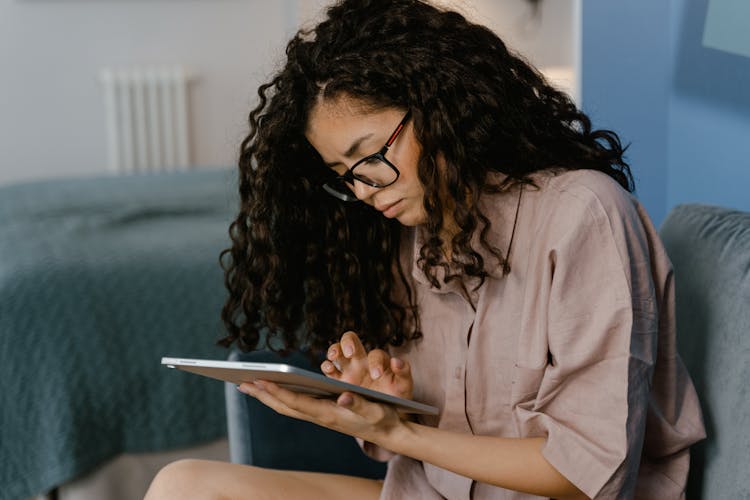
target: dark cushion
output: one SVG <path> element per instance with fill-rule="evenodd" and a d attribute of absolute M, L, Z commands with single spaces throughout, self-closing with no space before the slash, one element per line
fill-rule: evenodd
<path fill-rule="evenodd" d="M 361 451 L 354 438 L 302 421 L 281 415 L 252 398 L 237 391 L 234 385 L 227 383 L 227 401 L 229 424 L 229 433 L 232 461 L 269 468 L 337 473 L 372 478 L 384 478 L 386 464 L 372 460 Z M 283 358 L 271 351 L 258 351 L 249 353 L 232 352 L 229 360 L 257 362 L 280 362 L 319 372 L 317 365 L 313 367 L 305 354 L 298 352 Z"/>

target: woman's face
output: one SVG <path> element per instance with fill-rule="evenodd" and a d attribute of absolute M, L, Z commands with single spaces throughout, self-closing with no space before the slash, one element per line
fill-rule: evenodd
<path fill-rule="evenodd" d="M 329 167 L 341 175 L 360 159 L 379 151 L 388 140 L 399 123 L 404 117 L 406 111 L 395 108 L 382 109 L 374 111 L 356 100 L 348 98 L 339 98 L 329 101 L 319 100 L 311 111 L 305 134 L 308 140 Z M 412 122 L 408 120 L 385 156 L 401 172 L 395 183 L 382 188 L 375 188 L 358 181 L 347 185 L 358 199 L 380 211 L 386 218 L 395 218 L 404 226 L 413 226 L 425 223 L 427 219 L 423 205 L 424 189 L 417 176 L 417 166 L 421 149 L 414 135 Z"/>

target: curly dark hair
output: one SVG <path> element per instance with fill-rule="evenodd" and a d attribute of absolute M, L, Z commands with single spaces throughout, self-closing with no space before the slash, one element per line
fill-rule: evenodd
<path fill-rule="evenodd" d="M 418 264 L 436 287 L 435 268 L 443 265 L 441 232 L 446 201 L 438 193 L 448 193 L 459 232 L 451 239 L 452 259 L 464 276 L 487 277 L 483 258 L 470 244 L 473 233 L 479 231 L 481 243 L 505 265 L 504 255 L 485 240 L 490 223 L 476 203 L 482 193 L 498 192 L 529 180 L 529 174 L 546 169 L 592 169 L 607 173 L 630 192 L 634 185 L 618 135 L 608 130 L 593 130 L 589 118 L 575 107 L 568 96 L 547 84 L 541 74 L 507 47 L 493 31 L 469 22 L 457 12 L 441 10 L 421 0 L 342 0 L 327 10 L 327 18 L 310 31 L 299 31 L 287 46 L 285 67 L 258 90 L 259 103 L 249 115 L 249 133 L 242 143 L 239 161 L 240 211 L 230 228 L 232 246 L 221 254 L 229 296 L 221 314 L 229 334 L 219 342 L 227 347 L 236 341 L 243 351 L 264 347 L 282 351 L 303 347 L 323 351 L 346 330 L 356 330 L 367 348 L 397 345 L 420 336 L 416 301 L 399 259 L 402 226 L 363 204 L 345 204 L 323 192 L 319 185 L 332 174 L 304 136 L 309 113 L 317 101 L 349 96 L 375 109 L 396 108 L 411 112 L 415 136 L 422 150 L 417 169 L 425 194 L 427 239 Z M 487 173 L 500 172 L 508 176 L 501 186 L 487 186 Z M 437 168 L 439 154 L 446 166 Z"/>

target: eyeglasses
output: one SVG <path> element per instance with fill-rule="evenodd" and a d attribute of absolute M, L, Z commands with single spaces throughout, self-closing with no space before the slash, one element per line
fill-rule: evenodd
<path fill-rule="evenodd" d="M 323 184 L 324 190 L 341 201 L 350 202 L 359 201 L 350 187 L 356 180 L 372 187 L 379 188 L 386 187 L 396 182 L 400 174 L 399 170 L 384 156 L 397 138 L 410 117 L 410 112 L 407 112 L 383 147 L 377 152 L 365 157 L 358 161 L 343 174 Z"/>

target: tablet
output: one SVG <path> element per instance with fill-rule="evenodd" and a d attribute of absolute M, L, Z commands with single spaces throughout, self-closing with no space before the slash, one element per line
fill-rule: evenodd
<path fill-rule="evenodd" d="M 403 412 L 430 415 L 438 415 L 438 408 L 414 401 L 397 397 L 330 378 L 323 375 L 286 364 L 175 358 L 165 357 L 161 361 L 162 365 L 239 385 L 244 382 L 251 382 L 257 379 L 271 381 L 287 389 L 323 398 L 334 398 L 346 391 L 353 392 L 373 401 L 391 404 Z"/>

